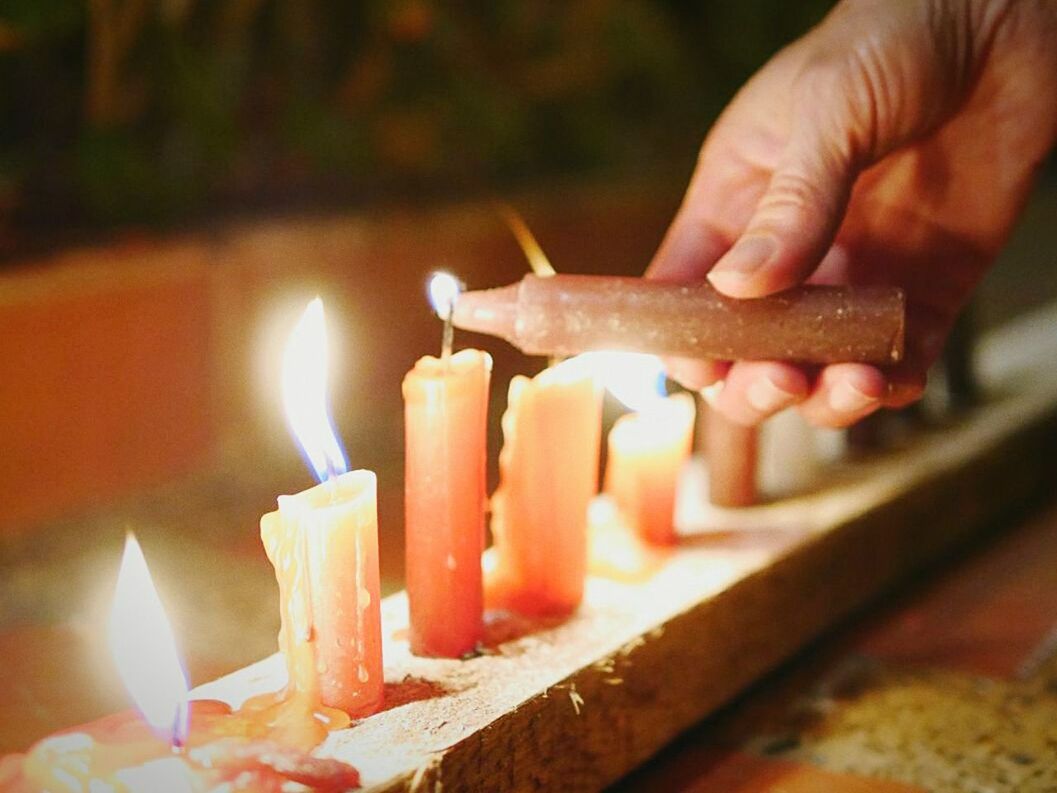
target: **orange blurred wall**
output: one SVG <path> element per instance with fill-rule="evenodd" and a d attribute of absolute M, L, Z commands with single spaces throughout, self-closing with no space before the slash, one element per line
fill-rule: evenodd
<path fill-rule="evenodd" d="M 0 288 L 0 534 L 9 535 L 28 525 L 162 480 L 200 465 L 214 437 L 208 393 L 211 337 L 207 272 L 201 250 L 190 244 L 169 245 L 163 249 L 144 247 L 84 250 L 34 265 L 32 269 L 4 273 Z"/>

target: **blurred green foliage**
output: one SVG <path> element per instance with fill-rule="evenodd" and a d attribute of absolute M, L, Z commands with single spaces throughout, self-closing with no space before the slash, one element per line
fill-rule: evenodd
<path fill-rule="evenodd" d="M 471 192 L 594 172 L 646 171 L 691 156 L 709 122 L 746 77 L 777 49 L 818 21 L 832 3 L 828 0 L 587 0 L 571 3 L 543 0 L 495 0 L 483 3 L 394 0 L 0 0 L 0 211 L 9 223 L 164 221 L 218 208 L 362 200 L 379 196 Z"/>

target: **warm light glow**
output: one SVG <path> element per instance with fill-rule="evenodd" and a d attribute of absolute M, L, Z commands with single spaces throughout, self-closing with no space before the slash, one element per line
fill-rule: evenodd
<path fill-rule="evenodd" d="M 188 681 L 182 668 L 173 633 L 152 579 L 140 546 L 131 532 L 126 541 L 109 622 L 109 645 L 114 660 L 124 684 L 137 707 L 147 722 L 163 739 L 181 745 L 186 737 Z"/>
<path fill-rule="evenodd" d="M 438 317 L 445 319 L 451 314 L 455 300 L 462 290 L 462 286 L 458 279 L 450 273 L 439 271 L 432 275 L 428 285 L 429 299 L 432 306 Z"/>
<path fill-rule="evenodd" d="M 283 357 L 282 370 L 282 395 L 285 412 L 292 431 L 317 478 L 320 482 L 348 471 L 348 464 L 329 413 L 327 401 L 327 343 L 324 311 L 321 299 L 317 296 L 308 305 L 288 339 Z"/>
<path fill-rule="evenodd" d="M 663 364 L 657 356 L 638 353 L 614 352 L 592 352 L 583 354 L 572 359 L 587 366 L 612 395 L 632 411 L 645 411 L 660 404 L 665 394 L 664 385 L 665 377 Z"/>

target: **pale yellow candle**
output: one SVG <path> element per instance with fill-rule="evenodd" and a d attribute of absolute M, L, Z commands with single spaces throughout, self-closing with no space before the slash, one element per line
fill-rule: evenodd
<path fill-rule="evenodd" d="M 608 437 L 608 455 L 604 490 L 613 498 L 621 512 L 644 539 L 655 544 L 670 544 L 676 540 L 674 516 L 677 487 L 680 473 L 691 451 L 696 410 L 692 396 L 684 393 L 666 397 L 659 397 L 641 411 L 627 414 L 618 419 Z"/>
<path fill-rule="evenodd" d="M 360 470 L 347 473 L 295 495 L 279 497 L 279 509 L 262 517 L 261 525 L 262 540 L 279 582 L 281 615 L 280 644 L 289 672 L 288 693 L 340 710 L 353 717 L 367 715 L 381 706 L 384 684 L 383 678 L 376 503 L 376 482 L 374 472 Z"/>

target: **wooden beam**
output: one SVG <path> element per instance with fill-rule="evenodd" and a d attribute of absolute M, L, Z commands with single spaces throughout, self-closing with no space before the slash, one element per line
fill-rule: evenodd
<path fill-rule="evenodd" d="M 744 510 L 703 509 L 689 521 L 694 532 L 649 580 L 631 584 L 591 577 L 580 613 L 562 624 L 545 626 L 497 645 L 494 653 L 465 661 L 423 660 L 410 655 L 405 635 L 407 602 L 402 592 L 383 601 L 388 709 L 330 737 L 317 753 L 352 762 L 371 791 L 597 789 L 619 778 L 830 626 L 1038 491 L 1054 468 L 1052 451 L 1057 440 L 1057 370 L 1036 363 L 1057 359 L 1056 307 L 987 338 L 980 367 L 991 401 L 955 425 L 923 433 L 909 448 L 875 461 L 840 467 L 833 486 L 811 495 Z M 200 689 L 197 694 L 239 703 L 248 696 L 283 685 L 282 660 L 275 656 Z M 493 631 L 520 627 L 496 623 Z"/>

